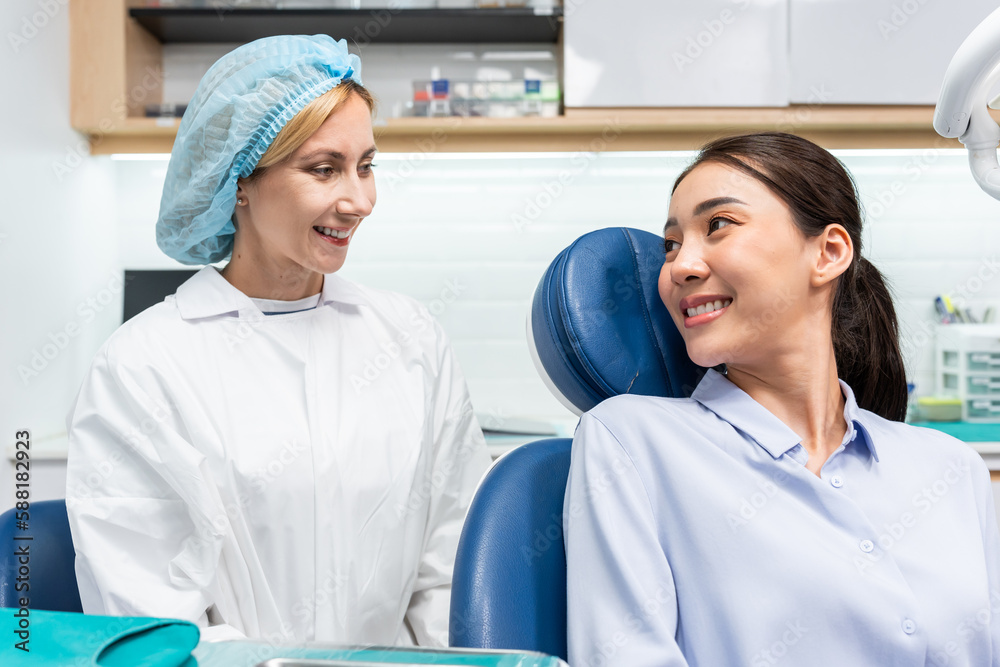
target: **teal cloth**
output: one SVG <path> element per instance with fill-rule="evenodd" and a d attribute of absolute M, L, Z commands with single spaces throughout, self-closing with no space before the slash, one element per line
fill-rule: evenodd
<path fill-rule="evenodd" d="M 565 663 L 557 658 L 537 653 L 499 652 L 452 649 L 433 650 L 418 648 L 354 647 L 311 645 L 273 645 L 260 641 L 199 642 L 200 632 L 194 624 L 182 620 L 141 617 L 114 617 L 34 610 L 29 611 L 29 652 L 16 648 L 18 623 L 17 609 L 0 608 L 4 620 L 0 629 L 6 639 L 0 644 L 0 666 L 53 667 L 252 667 L 272 658 L 307 658 L 371 664 L 415 664 L 484 667 L 565 667 Z"/>
<path fill-rule="evenodd" d="M 27 653 L 16 646 L 23 638 L 17 635 L 20 619 L 15 615 L 20 610 L 11 608 L 0 608 L 4 620 L 0 625 L 3 640 L 0 644 L 0 665 L 4 666 L 131 667 L 198 667 L 190 654 L 199 642 L 200 632 L 195 624 L 183 620 L 140 617 L 115 617 L 37 610 L 28 610 L 29 636 Z"/>
<path fill-rule="evenodd" d="M 194 652 L 198 667 L 252 667 L 271 658 L 307 658 L 371 664 L 414 664 L 495 667 L 566 667 L 565 663 L 558 658 L 537 653 L 521 652 L 480 651 L 464 649 L 449 649 L 433 650 L 416 648 L 396 649 L 382 647 L 352 648 L 332 646 L 324 648 L 315 644 L 309 645 L 275 647 L 263 642 L 247 641 L 201 643 Z"/>
<path fill-rule="evenodd" d="M 935 429 L 945 433 L 965 442 L 1000 442 L 1000 423 L 979 423 L 959 421 L 949 422 L 937 422 L 924 421 L 920 422 L 913 422 L 911 425 Z"/>

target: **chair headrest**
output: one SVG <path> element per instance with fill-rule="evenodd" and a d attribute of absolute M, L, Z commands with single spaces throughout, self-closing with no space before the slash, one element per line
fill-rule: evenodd
<path fill-rule="evenodd" d="M 689 396 L 705 371 L 689 360 L 685 345 L 658 293 L 657 282 L 664 259 L 663 240 L 654 234 L 630 228 L 607 228 L 585 234 L 558 255 L 549 266 L 536 289 L 528 319 L 528 341 L 536 367 L 546 385 L 565 406 L 579 415 L 607 398 L 624 393 L 674 397 Z"/>

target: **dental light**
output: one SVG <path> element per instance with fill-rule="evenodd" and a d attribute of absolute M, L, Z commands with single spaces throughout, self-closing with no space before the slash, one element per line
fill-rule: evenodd
<path fill-rule="evenodd" d="M 947 69 L 933 120 L 934 128 L 942 137 L 959 139 L 969 151 L 970 166 L 976 181 L 982 189 L 995 198 L 1000 200 L 1000 166 L 997 155 L 997 148 L 1000 143 L 1000 129 L 989 114 L 987 96 L 1000 77 L 1000 8 L 991 13 L 966 39 L 959 48 Z"/>

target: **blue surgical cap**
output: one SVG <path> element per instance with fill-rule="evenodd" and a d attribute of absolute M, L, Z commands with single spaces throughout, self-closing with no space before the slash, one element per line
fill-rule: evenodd
<path fill-rule="evenodd" d="M 248 177 L 283 126 L 310 102 L 349 78 L 361 84 L 359 57 L 348 52 L 346 40 L 335 41 L 327 35 L 266 37 L 239 47 L 218 60 L 203 77 L 184 114 L 171 152 L 156 228 L 157 244 L 167 255 L 185 264 L 204 264 L 223 260 L 231 254 L 235 229 L 232 219 L 236 203 L 237 179 Z"/>

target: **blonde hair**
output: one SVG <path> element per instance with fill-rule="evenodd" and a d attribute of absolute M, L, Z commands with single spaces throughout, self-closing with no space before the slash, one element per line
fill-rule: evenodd
<path fill-rule="evenodd" d="M 376 103 L 374 97 L 365 87 L 351 79 L 347 79 L 325 93 L 317 97 L 292 118 L 280 131 L 262 156 L 253 172 L 244 181 L 251 182 L 260 177 L 266 169 L 287 159 L 304 144 L 306 140 L 316 132 L 323 123 L 356 93 L 367 105 L 374 115 Z"/>

